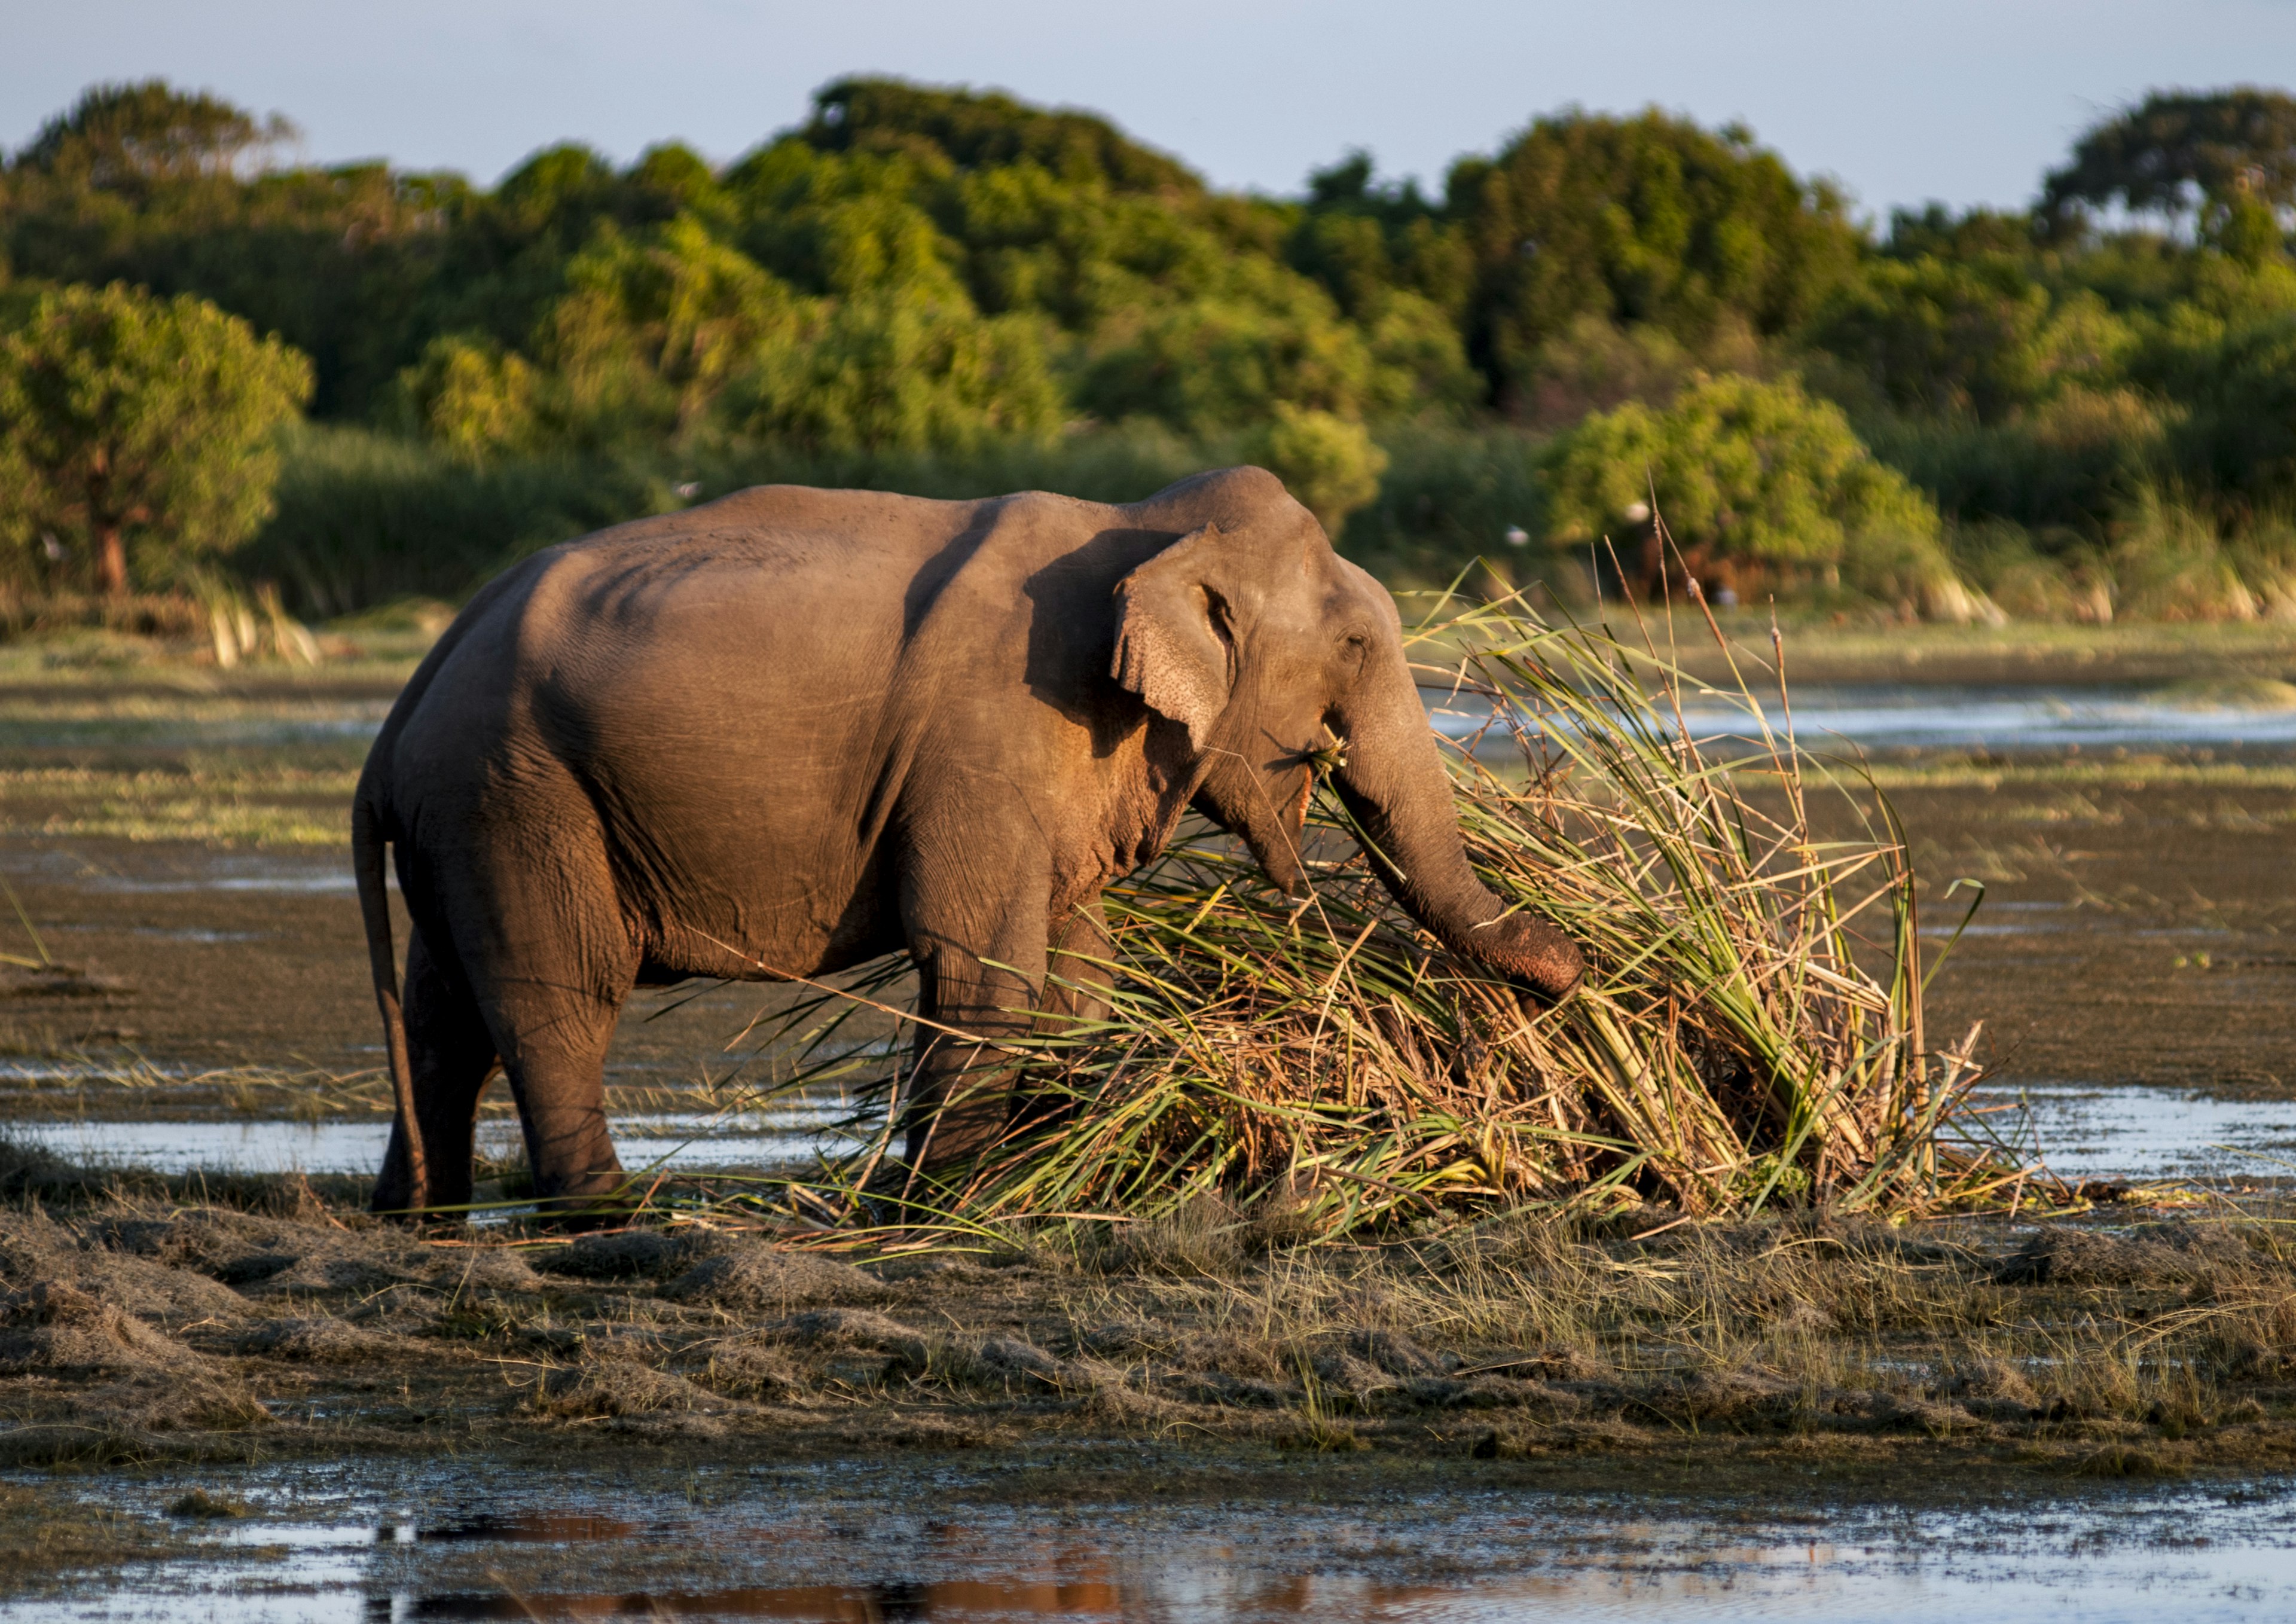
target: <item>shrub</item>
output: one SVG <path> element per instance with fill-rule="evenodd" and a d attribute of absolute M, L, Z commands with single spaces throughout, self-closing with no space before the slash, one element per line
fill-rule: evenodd
<path fill-rule="evenodd" d="M 242 575 L 277 581 L 299 614 L 340 615 L 410 595 L 458 600 L 527 551 L 676 504 L 674 496 L 654 470 L 630 457 L 558 454 L 474 464 L 441 448 L 370 431 L 313 426 L 288 438 L 274 519 L 232 561 Z"/>
<path fill-rule="evenodd" d="M 1556 539 L 1576 543 L 1625 532 L 1653 490 L 1683 552 L 1792 579 L 1840 571 L 1859 547 L 1887 545 L 1897 559 L 1924 553 L 1932 570 L 1943 569 L 1935 509 L 1901 477 L 1875 460 L 1857 438 L 1839 407 L 1810 397 L 1792 380 L 1767 383 L 1740 375 L 1701 379 L 1662 411 L 1634 402 L 1591 418 L 1557 445 L 1550 464 L 1549 530 Z"/>
<path fill-rule="evenodd" d="M 1294 498 L 1313 512 L 1331 537 L 1341 536 L 1349 515 L 1374 498 L 1389 460 L 1362 425 L 1325 412 L 1304 410 L 1279 402 L 1274 408 L 1274 421 L 1249 443 L 1253 458 L 1281 478 Z"/>

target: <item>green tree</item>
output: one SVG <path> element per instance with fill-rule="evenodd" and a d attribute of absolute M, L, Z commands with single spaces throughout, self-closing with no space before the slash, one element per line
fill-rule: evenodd
<path fill-rule="evenodd" d="M 1549 524 L 1555 539 L 1575 543 L 1628 533 L 1654 489 L 1666 521 L 1686 551 L 1699 547 L 1719 558 L 1794 569 L 1841 565 L 1855 544 L 1933 543 L 1939 527 L 1934 508 L 1908 482 L 1871 456 L 1837 406 L 1810 397 L 1792 379 L 1771 383 L 1727 374 L 1698 381 L 1662 411 L 1633 401 L 1590 419 L 1559 444 L 1549 467 Z"/>
<path fill-rule="evenodd" d="M 540 322 L 531 345 L 555 379 L 560 424 L 588 440 L 675 434 L 696 424 L 734 378 L 750 368 L 763 349 L 787 343 L 816 321 L 812 305 L 749 258 L 714 237 L 695 217 L 683 215 L 639 234 L 602 222 L 594 239 L 564 269 L 567 291 Z"/>
<path fill-rule="evenodd" d="M 2266 314 L 2226 323 L 2188 310 L 2150 344 L 2136 367 L 2142 380 L 2183 408 L 2167 435 L 2180 475 L 2193 488 L 2221 492 L 2243 507 L 2296 511 L 2296 310 Z"/>
<path fill-rule="evenodd" d="M 501 454 L 533 449 L 544 437 L 538 374 L 523 357 L 481 335 L 449 334 L 432 340 L 418 361 L 400 373 L 398 410 L 403 424 L 468 462 L 482 462 Z"/>
<path fill-rule="evenodd" d="M 2242 86 L 2214 92 L 2163 91 L 2090 128 L 2077 143 L 2069 163 L 2046 177 L 2041 212 L 2061 221 L 2078 209 L 2118 204 L 2133 212 L 2153 212 L 2177 218 L 2199 213 L 2204 230 L 2244 195 L 2278 211 L 2296 202 L 2296 98 L 2283 91 Z"/>
<path fill-rule="evenodd" d="M 1202 181 L 1178 160 L 1134 141 L 1107 120 L 1086 112 L 1036 109 L 1005 94 L 920 86 L 894 78 L 861 77 L 839 80 L 816 94 L 814 115 L 800 135 L 807 144 L 824 152 L 865 152 L 923 153 L 951 168 L 974 170 L 1030 162 L 1071 185 L 1097 185 L 1119 191 L 1194 193 L 1202 192 Z"/>
<path fill-rule="evenodd" d="M 818 451 L 864 449 L 966 452 L 999 439 L 1047 439 L 1064 417 L 1062 395 L 1049 366 L 1037 322 L 1021 315 L 984 318 L 966 304 L 935 305 L 911 299 L 864 297 L 840 303 L 816 337 L 766 347 L 752 367 L 727 393 L 725 419 L 741 432 Z"/>
<path fill-rule="evenodd" d="M 1324 284 L 1351 319 L 1371 319 L 1390 295 L 1398 291 L 1417 294 L 1455 320 L 1468 299 L 1473 269 L 1465 237 L 1439 204 L 1423 196 L 1415 181 L 1379 182 L 1369 153 L 1357 150 L 1332 167 L 1310 173 L 1308 198 L 1284 248 L 1289 264 Z"/>
<path fill-rule="evenodd" d="M 395 173 L 379 162 L 324 168 L 283 167 L 275 146 L 292 127 L 210 97 L 155 83 L 94 88 L 44 127 L 0 176 L 0 258 L 24 277 L 100 284 L 119 280 L 162 294 L 194 292 L 311 354 L 320 378 L 315 405 L 323 413 L 358 412 L 439 332 L 477 324 L 429 308 L 425 293 L 471 201 L 471 188 L 455 178 Z"/>
<path fill-rule="evenodd" d="M 1538 120 L 1495 158 L 1461 160 L 1447 179 L 1448 208 L 1473 253 L 1475 283 L 1464 316 L 1469 355 L 1491 381 L 1496 402 L 1506 410 L 1520 406 L 1542 344 L 1590 312 L 1619 324 L 1650 323 L 1696 348 L 1727 316 L 1768 336 L 1797 326 L 1855 266 L 1859 242 L 1840 197 L 1824 183 L 1804 184 L 1739 127 L 1716 134 L 1652 111 L 1629 119 L 1573 112 Z"/>
<path fill-rule="evenodd" d="M 308 359 L 275 339 L 259 338 L 247 324 L 187 295 L 163 300 L 117 284 L 103 288 L 66 287 L 42 291 L 0 340 L 0 430 L 20 486 L 12 518 L 20 545 L 45 532 L 82 540 L 104 591 L 119 595 L 130 587 L 130 545 L 161 564 L 231 549 L 269 515 L 278 468 L 275 438 L 310 395 L 313 379 Z"/>
<path fill-rule="evenodd" d="M 1882 398 L 1898 407 L 1938 414 L 1968 414 L 1991 424 L 2041 400 L 2067 381 L 2107 381 L 2134 338 L 2095 295 L 2075 291 L 2058 300 L 2016 260 L 1989 254 L 1970 260 L 1875 258 L 1827 301 L 1804 332 L 1808 340 L 1851 365 Z"/>
<path fill-rule="evenodd" d="M 243 160 L 295 138 L 295 127 L 277 113 L 264 119 L 208 94 L 179 92 L 161 79 L 101 85 L 88 88 L 70 110 L 46 121 L 16 159 L 20 167 L 50 175 L 68 175 L 85 185 L 114 186 L 148 181 L 231 175 Z"/>

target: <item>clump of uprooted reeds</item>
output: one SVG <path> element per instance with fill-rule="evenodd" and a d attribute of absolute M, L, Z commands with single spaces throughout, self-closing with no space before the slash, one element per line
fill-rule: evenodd
<path fill-rule="evenodd" d="M 843 1087 L 859 1146 L 789 1190 L 789 1215 L 832 1228 L 883 1224 L 1005 1235 L 1043 1220 L 1139 1222 L 1212 1197 L 1303 1237 L 1498 1205 L 1586 1210 L 1656 1201 L 1698 1217 L 1817 1201 L 1845 1210 L 1927 1210 L 1969 1199 L 2012 1170 L 1939 1142 L 1977 1076 L 1966 1055 L 1925 1050 L 1915 882 L 1906 844 L 1886 803 L 1856 772 L 1811 769 L 1794 741 L 1784 688 L 1695 685 L 1652 644 L 1485 607 L 1430 629 L 1414 646 L 1448 662 L 1421 672 L 1470 733 L 1453 750 L 1456 808 L 1475 866 L 1504 900 L 1557 922 L 1583 946 L 1589 970 L 1581 991 L 1548 1009 L 1437 946 L 1372 878 L 1334 797 L 1318 796 L 1314 817 L 1329 856 L 1304 906 L 1278 894 L 1232 841 L 1207 833 L 1110 890 L 1111 1014 L 1013 1046 L 1025 1105 L 1004 1141 L 951 1183 L 906 1174 L 897 1164 L 898 1064 L 874 1072 L 837 1038 L 848 1015 L 891 986 L 902 965 L 882 964 L 865 987 L 808 999 L 776 1030 L 804 1037 L 790 1089 Z M 1731 725 L 1704 739 L 1684 719 L 1686 687 L 1710 715 L 1718 697 L 1735 707 Z M 1820 838 L 1810 805 L 1817 797 L 1856 838 Z"/>

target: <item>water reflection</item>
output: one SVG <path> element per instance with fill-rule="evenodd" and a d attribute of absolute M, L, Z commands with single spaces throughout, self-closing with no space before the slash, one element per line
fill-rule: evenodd
<path fill-rule="evenodd" d="M 367 1501 L 375 1487 L 423 1495 L 436 1510 L 234 1525 L 191 1555 L 88 1579 L 70 1595 L 12 1608 L 11 1617 L 47 1620 L 545 1619 L 641 1617 L 738 1620 L 959 1621 L 1050 1619 L 1195 1624 L 1316 1620 L 1476 1624 L 1499 1620 L 1754 1619 L 1970 1621 L 2065 1615 L 2100 1624 L 2177 1614 L 2181 1624 L 2296 1616 L 2296 1504 L 2277 1480 L 2225 1489 L 2013 1501 L 1950 1510 L 1808 1504 L 1651 1502 L 1482 1487 L 1471 1469 L 1394 1492 L 1341 1472 L 1300 1480 L 1301 1497 L 1146 1505 L 1134 1503 L 1015 1505 L 930 1464 L 843 1462 L 810 1471 L 717 1472 L 694 1497 L 567 1470 L 545 1487 L 534 1473 L 484 1465 L 342 1468 L 399 1480 L 341 1497 Z M 285 1467 L 267 1474 L 273 1500 L 291 1500 L 330 1469 Z M 165 1484 L 84 1491 L 148 1497 Z M 1199 1473 L 1214 1464 L 1173 1456 L 1172 1468 Z"/>
<path fill-rule="evenodd" d="M 2043 1156 L 2051 1169 L 2065 1178 L 2143 1182 L 2276 1178 L 2296 1174 L 2296 1101 L 2223 1098 L 2187 1088 L 2044 1081 L 1980 1089 L 1980 1103 L 2026 1108 L 1988 1117 L 1995 1130 Z M 78 1164 L 101 1168 L 141 1168 L 164 1174 L 366 1174 L 379 1165 L 390 1131 L 388 1120 L 298 1122 L 283 1120 L 120 1121 L 69 1120 L 10 1122 L 4 1131 L 12 1141 L 44 1147 Z M 611 1120 L 618 1148 L 626 1167 L 742 1170 L 783 1168 L 850 1149 L 855 1141 L 828 1128 L 843 1108 L 824 1103 L 754 1112 L 632 1114 Z M 478 1149 L 496 1161 L 513 1157 L 521 1149 L 518 1124 L 509 1116 L 489 1116 L 479 1124 Z"/>
<path fill-rule="evenodd" d="M 2296 1173 L 2296 1101 L 2220 1098 L 2194 1090 L 2142 1086 L 2043 1082 L 1978 1090 L 1980 1102 L 1994 1105 L 2023 1102 L 2030 1114 L 2022 1130 L 2027 1145 L 2037 1144 L 2050 1169 L 2065 1179 L 2121 1181 L 2284 1179 Z"/>

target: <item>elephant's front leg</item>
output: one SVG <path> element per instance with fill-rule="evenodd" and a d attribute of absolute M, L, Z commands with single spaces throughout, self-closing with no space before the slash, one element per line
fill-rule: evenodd
<path fill-rule="evenodd" d="M 1047 960 L 1049 976 L 1042 1008 L 1047 1017 L 1038 1029 L 1050 1035 L 1070 1030 L 1075 1023 L 1105 1021 L 1111 1011 L 1112 943 L 1100 897 L 1095 893 L 1091 900 L 1071 910 L 1052 931 Z"/>
<path fill-rule="evenodd" d="M 928 863 L 906 889 L 906 931 L 920 978 L 921 1027 L 905 1113 L 906 1157 L 913 1168 L 933 1173 L 973 1160 L 996 1144 L 1009 1128 L 1016 1055 L 1007 1041 L 1029 1036 L 1043 993 L 1047 956 L 1048 882 L 1022 866 L 1011 889 L 989 890 L 989 874 L 972 861 L 939 874 Z"/>

